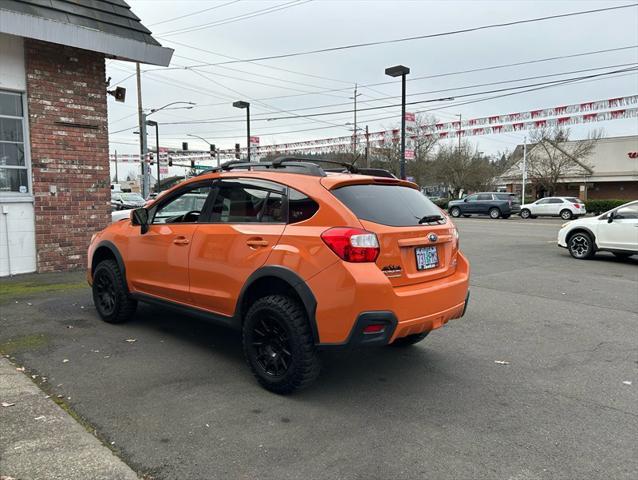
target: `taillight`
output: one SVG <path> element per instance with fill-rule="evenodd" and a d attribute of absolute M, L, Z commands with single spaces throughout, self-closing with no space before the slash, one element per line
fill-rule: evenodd
<path fill-rule="evenodd" d="M 354 263 L 371 262 L 375 262 L 380 252 L 378 240 L 375 234 L 358 228 L 340 227 L 336 227 L 326 230 L 321 234 L 321 238 L 331 250 L 343 260 Z"/>

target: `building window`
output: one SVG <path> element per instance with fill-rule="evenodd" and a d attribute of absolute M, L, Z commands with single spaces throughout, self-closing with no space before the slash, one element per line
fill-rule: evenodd
<path fill-rule="evenodd" d="M 24 116 L 22 94 L 4 91 L 0 91 L 0 193 L 20 193 L 25 194 L 29 193 L 28 167 L 25 153 Z"/>

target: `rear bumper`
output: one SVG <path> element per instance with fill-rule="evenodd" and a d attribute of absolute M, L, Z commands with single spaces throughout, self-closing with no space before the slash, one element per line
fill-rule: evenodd
<path fill-rule="evenodd" d="M 463 254 L 458 254 L 456 271 L 451 275 L 436 280 L 400 287 L 392 287 L 387 278 L 374 264 L 346 264 L 340 262 L 308 281 L 308 285 L 315 294 L 317 302 L 315 319 L 320 347 L 368 345 L 384 345 L 406 336 L 440 328 L 450 320 L 462 317 L 466 311 L 469 295 L 469 265 Z M 385 325 L 383 332 L 363 334 L 363 329 L 372 320 Z M 331 289 L 324 288 L 327 278 L 331 283 Z"/>

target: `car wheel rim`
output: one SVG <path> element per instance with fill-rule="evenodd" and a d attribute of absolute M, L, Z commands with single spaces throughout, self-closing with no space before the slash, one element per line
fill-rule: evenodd
<path fill-rule="evenodd" d="M 521 215 L 524 218 L 528 218 L 529 214 L 529 212 L 525 211 L 523 211 Z"/>
<path fill-rule="evenodd" d="M 490 212 L 490 216 L 493 218 L 497 218 L 499 215 L 497 211 L 494 210 Z"/>
<path fill-rule="evenodd" d="M 563 212 L 562 217 L 564 220 L 568 220 L 570 217 L 571 216 L 569 212 Z"/>
<path fill-rule="evenodd" d="M 457 209 L 452 209 L 451 214 L 454 217 L 458 217 L 460 213 L 461 212 Z"/>
<path fill-rule="evenodd" d="M 589 249 L 589 239 L 581 235 L 577 235 L 571 239 L 570 244 L 570 249 L 577 257 L 581 257 L 586 255 Z"/>
<path fill-rule="evenodd" d="M 112 279 L 105 273 L 100 273 L 94 281 L 95 295 L 96 302 L 98 307 L 103 314 L 108 315 L 112 314 L 115 310 L 116 296 L 115 288 Z"/>
<path fill-rule="evenodd" d="M 292 362 L 292 350 L 290 344 L 289 337 L 285 329 L 279 320 L 272 316 L 265 316 L 258 321 L 253 329 L 252 342 L 251 343 L 257 364 L 263 371 L 267 375 L 271 377 L 281 377 L 287 372 Z"/>

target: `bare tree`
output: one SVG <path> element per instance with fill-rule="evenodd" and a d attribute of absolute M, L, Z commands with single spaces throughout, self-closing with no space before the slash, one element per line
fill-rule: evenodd
<path fill-rule="evenodd" d="M 593 130 L 585 141 L 573 142 L 569 141 L 570 130 L 562 127 L 555 127 L 535 130 L 530 135 L 530 142 L 533 146 L 528 149 L 527 160 L 527 174 L 533 186 L 538 190 L 543 190 L 549 195 L 555 195 L 561 179 L 567 176 L 581 176 L 593 174 L 592 166 L 586 161 L 593 152 L 597 142 L 604 135 L 602 130 Z"/>

